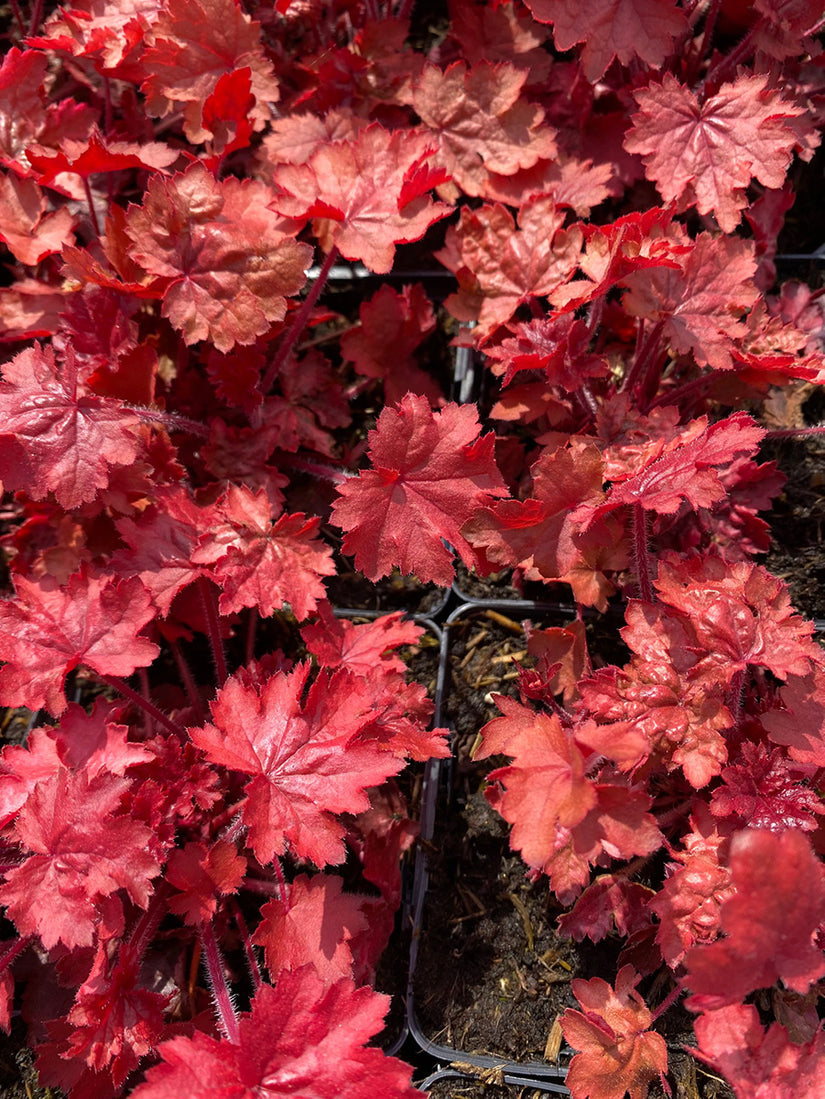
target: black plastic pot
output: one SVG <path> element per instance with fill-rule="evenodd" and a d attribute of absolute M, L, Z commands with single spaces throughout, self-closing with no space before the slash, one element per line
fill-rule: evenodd
<path fill-rule="evenodd" d="M 411 939 L 413 894 L 413 867 L 409 864 L 402 866 L 402 903 L 396 918 L 396 926 L 388 949 L 393 959 L 392 968 L 385 967 L 384 972 L 386 979 L 379 990 L 391 996 L 392 1002 L 386 1018 L 385 1029 L 378 1040 L 385 1053 L 389 1056 L 399 1055 L 410 1037 L 405 999 L 408 985 L 408 966 Z M 411 616 L 418 625 L 422 626 L 438 643 L 436 703 L 433 725 L 437 727 L 440 723 L 440 689 L 438 683 L 442 668 L 443 630 L 431 618 L 420 616 Z M 384 610 L 374 611 L 335 607 L 334 614 L 338 618 L 373 619 L 389 612 Z M 421 797 L 422 806 L 428 802 L 425 772 Z"/>
<path fill-rule="evenodd" d="M 426 1090 L 432 1099 L 533 1099 L 534 1095 L 554 1094 L 569 1096 L 569 1090 L 563 1085 L 549 1081 L 515 1076 L 502 1072 L 479 1070 L 478 1075 L 471 1075 L 451 1069 L 441 1069 L 417 1085 L 421 1090 Z"/>
<path fill-rule="evenodd" d="M 412 901 L 412 936 L 407 1007 L 409 1031 L 423 1052 L 439 1062 L 473 1067 L 492 1079 L 502 1074 L 520 1081 L 532 1080 L 543 1081 L 544 1089 L 565 1092 L 562 1084 L 566 1071 L 563 1064 L 551 1063 L 532 1057 L 526 1059 L 463 1048 L 463 1044 L 446 1042 L 422 1017 L 422 952 L 428 945 L 427 915 L 439 901 L 430 888 L 431 870 L 444 844 L 444 835 L 437 831 L 437 814 L 446 810 L 454 780 L 465 764 L 466 748 L 455 748 L 452 760 L 432 761 L 426 767 L 420 824 L 421 842 L 415 861 Z M 569 618 L 551 607 L 552 619 L 547 619 L 548 608 L 524 600 L 518 603 L 495 601 L 486 603 L 464 603 L 451 613 L 444 625 L 444 639 L 436 702 L 436 721 L 444 722 L 449 689 L 450 667 L 456 658 L 455 633 L 468 627 L 474 620 L 483 621 L 488 610 L 502 618 L 517 607 L 520 618 L 544 619 L 544 624 L 561 624 Z M 525 880 L 520 858 L 509 851 L 506 826 L 496 817 L 492 827 L 498 829 L 498 835 L 490 838 L 491 845 L 511 859 L 519 880 Z M 445 950 L 441 964 L 461 980 L 462 960 L 452 958 Z M 531 1004 L 524 1004 L 524 1010 L 531 1012 Z M 461 884 L 457 874 L 456 888 Z"/>

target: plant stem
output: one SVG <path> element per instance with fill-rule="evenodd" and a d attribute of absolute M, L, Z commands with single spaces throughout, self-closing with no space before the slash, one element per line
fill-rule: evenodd
<path fill-rule="evenodd" d="M 108 76 L 104 75 L 103 78 L 104 102 L 104 118 L 105 134 L 108 136 L 111 131 L 113 123 L 112 107 L 111 83 Z M 112 197 L 112 188 L 110 185 L 110 204 Z M 107 173 L 110 179 L 112 174 Z"/>
<path fill-rule="evenodd" d="M 825 434 L 825 425 L 802 428 L 779 429 L 766 432 L 765 439 L 801 438 L 810 437 Z"/>
<path fill-rule="evenodd" d="M 243 942 L 247 963 L 254 986 L 256 990 L 262 985 L 262 976 L 249 932 L 239 905 L 234 897 L 229 899 L 229 907 Z"/>
<path fill-rule="evenodd" d="M 21 36 L 25 36 L 26 32 L 25 25 L 20 7 L 19 8 L 18 0 L 10 0 L 11 8 Z"/>
<path fill-rule="evenodd" d="M 635 394 L 641 389 L 646 370 L 655 350 L 658 346 L 664 325 L 664 321 L 658 321 L 652 328 L 646 338 L 640 338 L 633 364 L 627 373 L 620 387 L 620 392 L 630 391 Z"/>
<path fill-rule="evenodd" d="M 128 405 L 131 411 L 135 412 L 141 419 L 160 422 L 170 431 L 185 431 L 203 438 L 209 438 L 210 433 L 208 428 L 203 424 L 180 415 L 138 405 Z"/>
<path fill-rule="evenodd" d="M 727 692 L 726 703 L 733 718 L 733 725 L 729 733 L 735 733 L 739 726 L 742 717 L 744 702 L 745 669 L 741 668 L 735 672 L 731 680 L 730 686 Z"/>
<path fill-rule="evenodd" d="M 591 302 L 588 308 L 586 324 L 591 338 L 596 335 L 602 318 L 606 301 L 606 296 L 602 293 L 597 299 Z"/>
<path fill-rule="evenodd" d="M 81 174 L 81 178 L 89 209 L 91 220 L 96 237 L 100 239 L 101 233 L 88 176 Z"/>
<path fill-rule="evenodd" d="M 586 382 L 582 382 L 575 394 L 589 419 L 591 421 L 595 420 L 599 411 L 599 407 L 594 394 L 591 388 Z"/>
<path fill-rule="evenodd" d="M 222 686 L 228 677 L 228 672 L 220 629 L 220 621 L 214 591 L 211 581 L 201 576 L 198 581 L 198 587 L 205 616 L 216 671 L 218 688 Z"/>
<path fill-rule="evenodd" d="M 288 899 L 289 890 L 283 872 L 280 860 L 277 856 L 272 861 L 272 867 L 273 873 L 277 880 L 280 898 L 284 900 Z"/>
<path fill-rule="evenodd" d="M 130 951 L 135 961 L 140 962 L 149 944 L 167 911 L 167 907 L 169 888 L 166 882 L 161 882 L 150 902 L 149 906 L 137 921 L 125 947 Z"/>
<path fill-rule="evenodd" d="M 206 720 L 206 712 L 203 705 L 198 687 L 195 681 L 188 663 L 181 649 L 179 642 L 173 640 L 169 644 L 190 703 L 200 724 Z"/>
<path fill-rule="evenodd" d="M 275 882 L 270 882 L 260 879 L 245 877 L 240 886 L 247 891 L 264 895 L 268 897 L 274 897 L 279 899 L 283 899 L 283 894 L 279 885 Z"/>
<path fill-rule="evenodd" d="M 254 658 L 257 628 L 259 613 L 257 607 L 252 607 L 249 612 L 247 622 L 245 650 L 245 663 L 250 665 Z"/>
<path fill-rule="evenodd" d="M 225 977 L 223 959 L 220 953 L 212 922 L 201 926 L 200 935 L 202 950 L 220 1029 L 231 1043 L 239 1046 L 239 1024 L 228 985 Z"/>
<path fill-rule="evenodd" d="M 220 830 L 221 822 L 220 818 L 213 822 L 213 833 L 216 828 L 219 833 L 220 839 L 233 844 L 244 831 L 246 827 L 243 821 L 242 815 L 232 806 L 226 812 L 231 815 L 229 825 L 221 832 Z"/>
<path fill-rule="evenodd" d="M 632 504 L 631 506 L 634 554 L 641 599 L 647 603 L 653 603 L 653 590 L 649 567 L 648 547 L 647 512 L 640 503 Z"/>
<path fill-rule="evenodd" d="M 710 374 L 705 374 L 691 380 L 660 394 L 650 404 L 649 409 L 670 404 L 681 405 L 684 397 L 697 393 L 707 387 L 714 375 Z"/>
<path fill-rule="evenodd" d="M 139 679 L 142 697 L 146 700 L 150 699 L 151 693 L 148 676 L 147 672 L 145 668 L 140 668 L 137 673 Z M 153 717 L 155 716 L 147 712 L 146 719 L 146 732 L 149 737 L 154 736 Z"/>
<path fill-rule="evenodd" d="M 287 361 L 297 340 L 303 331 L 313 308 L 339 254 L 337 246 L 333 245 L 326 257 L 314 284 L 294 316 L 292 324 L 268 368 L 261 387 L 264 396 L 269 392 L 280 369 Z"/>
<path fill-rule="evenodd" d="M 651 1023 L 655 1022 L 663 1014 L 677 1001 L 684 991 L 678 983 L 653 1013 Z"/>
<path fill-rule="evenodd" d="M 699 94 L 700 102 L 703 97 L 704 89 L 719 83 L 723 77 L 747 60 L 754 49 L 754 41 L 757 30 L 764 29 L 766 21 L 764 17 L 760 17 L 748 31 L 736 47 L 721 57 L 714 67 L 709 70 L 702 83 L 702 89 Z"/>
<path fill-rule="evenodd" d="M 28 936 L 24 936 L 14 941 L 0 956 L 0 973 L 6 970 L 11 964 L 36 938 L 33 934 Z"/>
<path fill-rule="evenodd" d="M 185 729 L 169 717 L 149 700 L 129 686 L 127 682 L 120 677 L 108 675 L 98 672 L 94 672 L 98 679 L 112 687 L 135 704 L 161 724 L 169 731 L 177 735 L 185 736 Z"/>
<path fill-rule="evenodd" d="M 33 36 L 39 28 L 43 13 L 44 0 L 35 0 L 28 31 L 29 36 Z"/>
<path fill-rule="evenodd" d="M 351 475 L 345 473 L 331 465 L 312 459 L 301 457 L 296 454 L 288 454 L 283 457 L 279 463 L 279 467 L 284 467 L 308 473 L 321 480 L 336 484 L 341 484 L 351 479 Z"/>
<path fill-rule="evenodd" d="M 720 0 L 711 0 L 708 7 L 702 39 L 702 50 L 705 56 L 710 56 L 710 52 L 709 48 L 713 40 L 713 36 L 720 6 Z"/>

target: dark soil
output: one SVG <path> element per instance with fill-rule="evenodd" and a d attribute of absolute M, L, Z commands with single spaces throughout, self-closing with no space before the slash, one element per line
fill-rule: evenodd
<path fill-rule="evenodd" d="M 455 732 L 451 780 L 433 837 L 430 864 L 431 879 L 414 991 L 416 1014 L 424 1032 L 434 1042 L 460 1050 L 497 1055 L 515 1060 L 541 1060 L 555 1019 L 569 1005 L 569 980 L 579 969 L 577 950 L 553 934 L 554 915 L 546 883 L 528 883 L 520 857 L 510 851 L 507 824 L 490 808 L 482 792 L 490 762 L 476 763 L 469 757 L 479 728 L 498 713 L 487 692 L 512 693 L 516 685 L 517 667 L 526 655 L 520 622 L 493 611 L 473 611 L 450 626 L 450 669 L 445 708 Z"/>
<path fill-rule="evenodd" d="M 599 976 L 614 982 L 622 943 L 617 939 L 576 944 L 555 934 L 556 919 L 563 911 L 548 890 L 546 880 L 530 881 L 520 856 L 509 849 L 509 827 L 485 800 L 485 777 L 503 758 L 474 762 L 470 756 L 479 728 L 498 713 L 488 692 L 516 693 L 515 665 L 526 662 L 520 624 L 499 613 L 478 608 L 450 625 L 450 669 L 446 711 L 455 729 L 454 762 L 445 782 L 429 858 L 430 880 L 414 984 L 414 1008 L 419 1024 L 428 1040 L 453 1050 L 457 1066 L 467 1054 L 484 1054 L 520 1063 L 558 1060 L 552 1041 L 554 1026 L 567 1007 L 578 1006 L 569 986 L 572 979 Z M 671 1008 L 656 1026 L 668 1042 L 671 1083 L 679 1099 L 730 1099 L 732 1091 L 683 1050 L 694 1043 L 690 1015 L 678 1007 Z M 627 655 L 616 632 L 600 618 L 587 626 L 592 646 L 607 661 L 623 663 Z M 463 1090 L 465 1085 L 450 1081 L 438 1095 L 519 1095 L 518 1091 Z M 655 1005 L 670 991 L 651 976 L 640 990 Z M 651 1099 L 664 1095 L 658 1083 L 651 1087 Z M 545 626 L 564 623 L 545 621 L 536 624 Z"/>
<path fill-rule="evenodd" d="M 467 569 L 462 563 L 456 565 L 456 580 L 454 586 L 459 596 L 467 601 L 522 600 L 529 600 L 537 603 L 572 607 L 572 599 L 569 586 L 565 584 L 544 584 L 534 581 L 525 582 L 512 570 L 504 570 L 486 577 L 481 577 Z"/>
<path fill-rule="evenodd" d="M 776 499 L 769 519 L 772 531 L 772 548 L 763 562 L 770 572 L 786 581 L 790 588 L 792 603 L 806 617 L 825 620 L 825 543 L 822 538 L 825 527 L 825 437 L 799 441 L 781 441 L 772 455 L 788 479 L 781 496 Z"/>
<path fill-rule="evenodd" d="M 60 1099 L 65 1094 L 57 1089 L 40 1087 L 38 1083 L 38 1075 L 34 1066 L 35 1058 L 33 1051 L 25 1046 L 26 1039 L 25 1028 L 19 1020 L 13 1025 L 10 1036 L 3 1035 L 0 1045 L 0 1099 Z"/>
<path fill-rule="evenodd" d="M 423 585 L 409 575 L 405 577 L 396 572 L 389 577 L 374 583 L 366 579 L 352 564 L 352 559 L 342 555 L 337 562 L 338 574 L 326 580 L 327 595 L 332 604 L 343 609 L 378 611 L 385 613 L 401 610 L 413 615 L 429 616 L 437 613 L 446 601 L 448 591 L 433 584 Z"/>

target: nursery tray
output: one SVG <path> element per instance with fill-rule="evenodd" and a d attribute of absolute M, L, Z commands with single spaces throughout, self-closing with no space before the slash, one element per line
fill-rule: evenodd
<path fill-rule="evenodd" d="M 441 1069 L 416 1086 L 428 1093 L 431 1099 L 533 1099 L 544 1094 L 570 1095 L 568 1089 L 560 1083 L 513 1076 L 508 1073 L 481 1069 L 474 1075 L 460 1072 L 453 1069 Z"/>
<path fill-rule="evenodd" d="M 376 990 L 390 996 L 391 1000 L 384 1027 L 375 1040 L 388 1056 L 397 1056 L 410 1038 L 406 1007 L 406 994 L 408 985 L 413 895 L 413 862 L 408 853 L 402 864 L 402 902 L 396 917 L 395 929 L 377 967 L 375 985 Z M 416 615 L 413 620 L 426 630 L 426 634 L 435 640 L 437 647 L 423 647 L 417 656 L 407 662 L 411 678 L 427 687 L 429 694 L 435 698 L 438 692 L 439 673 L 442 663 L 440 656 L 443 645 L 443 631 L 432 619 Z M 421 811 L 425 800 L 425 765 L 411 763 L 400 778 L 406 784 L 403 791 L 407 797 L 409 810 L 413 818 Z M 365 620 L 379 617 L 384 611 L 374 612 L 335 607 L 335 616 Z M 440 724 L 437 707 L 432 725 Z"/>
<path fill-rule="evenodd" d="M 491 762 L 473 763 L 469 754 L 478 729 L 498 712 L 487 697 L 491 687 L 482 673 L 477 689 L 458 696 L 455 677 L 478 672 L 487 658 L 503 658 L 501 668 L 515 668 L 506 658 L 524 644 L 509 625 L 514 603 L 463 604 L 446 620 L 439 689 L 441 715 L 454 730 L 452 759 L 427 764 L 421 814 L 422 843 L 416 859 L 413 892 L 413 934 L 407 1007 L 410 1032 L 423 1051 L 439 1061 L 473 1066 L 477 1069 L 559 1082 L 566 1073 L 562 1065 L 541 1060 L 555 1019 L 572 1003 L 567 990 L 575 965 L 576 950 L 552 934 L 547 885 L 528 883 L 521 858 L 510 850 L 506 823 L 488 806 L 481 788 Z M 557 610 L 520 600 L 517 615 L 547 625 L 561 625 L 570 620 Z M 498 1029 L 499 1044 L 474 1033 L 468 1022 L 480 1018 Z M 515 678 L 507 671 L 491 689 L 503 692 L 515 689 Z M 485 632 L 489 646 L 471 642 Z M 527 940 L 529 921 L 532 948 Z M 498 930 L 494 915 L 502 920 Z"/>

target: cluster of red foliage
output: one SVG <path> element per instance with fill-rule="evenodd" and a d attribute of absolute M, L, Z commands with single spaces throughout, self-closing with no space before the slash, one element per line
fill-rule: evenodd
<path fill-rule="evenodd" d="M 696 1014 L 696 1055 L 727 1077 L 740 1097 L 814 1096 L 825 1058 L 818 1008 L 825 912 L 822 865 L 825 660 L 781 582 L 753 560 L 769 546 L 768 511 L 783 476 L 757 458 L 768 403 L 825 379 L 820 300 L 799 284 L 774 290 L 776 239 L 794 198 L 790 167 L 816 150 L 825 89 L 818 0 L 758 0 L 739 13 L 717 0 L 457 0 L 423 47 L 409 0 L 79 0 L 46 15 L 11 2 L 16 21 L 0 72 L 0 240 L 5 244 L 0 333 L 9 350 L 0 381 L 0 470 L 9 590 L 0 603 L 0 705 L 46 711 L 55 719 L 0 755 L 1 899 L 7 922 L 0 958 L 0 1026 L 10 1027 L 16 986 L 43 1082 L 85 1099 L 303 1095 L 329 1099 L 412 1098 L 409 1067 L 369 1046 L 387 1005 L 369 986 L 400 900 L 399 859 L 416 834 L 394 778 L 406 763 L 449 752 L 423 688 L 407 681 L 397 652 L 422 632 L 394 614 L 360 625 L 334 618 L 326 598 L 336 527 L 358 568 L 373 582 L 395 569 L 447 586 L 454 554 L 483 575 L 507 566 L 526 579 L 569 586 L 580 609 L 624 600 L 629 663 L 594 669 L 578 626 L 533 633 L 534 667 L 483 734 L 478 755 L 510 758 L 493 772 L 488 796 L 512 825 L 512 843 L 568 909 L 561 930 L 576 938 L 626 937 L 628 961 L 613 980 L 576 981 L 563 1032 L 576 1050 L 567 1082 L 576 1099 L 637 1099 L 667 1070 L 667 1049 L 637 986 L 658 971 Z M 445 305 L 501 385 L 490 415 L 501 431 L 482 435 L 476 406 L 448 403 L 418 354 L 436 320 L 423 286 L 380 287 L 350 326 L 319 298 L 338 256 L 389 275 L 399 245 L 421 241 L 458 283 Z M 366 448 L 350 430 L 356 397 L 386 402 L 368 441 L 368 467 L 350 475 Z M 111 689 L 85 708 L 65 697 L 68 677 Z M 338 482 L 337 499 L 306 487 L 307 470 Z M 637 879 L 658 860 L 667 867 L 659 889 Z M 192 669 L 186 655 L 211 650 L 214 667 Z M 211 1000 L 196 980 L 201 957 L 211 980 Z"/>

